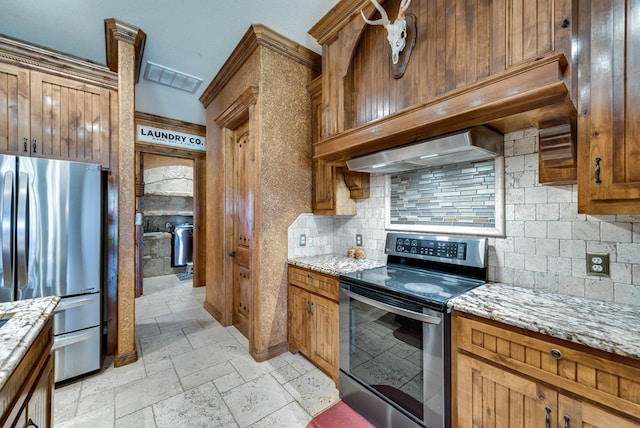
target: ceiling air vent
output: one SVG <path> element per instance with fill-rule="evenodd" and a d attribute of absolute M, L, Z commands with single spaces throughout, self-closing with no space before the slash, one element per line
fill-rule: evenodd
<path fill-rule="evenodd" d="M 190 75 L 147 61 L 143 78 L 146 80 L 168 86 L 191 93 L 194 93 L 202 82 L 202 79 Z"/>

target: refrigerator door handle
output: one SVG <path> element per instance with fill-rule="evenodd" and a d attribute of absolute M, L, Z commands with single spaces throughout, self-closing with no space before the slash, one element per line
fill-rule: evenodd
<path fill-rule="evenodd" d="M 92 337 L 92 331 L 82 331 L 77 333 L 69 334 L 64 335 L 64 338 L 54 337 L 54 342 L 51 350 L 52 352 L 58 349 L 77 343 L 84 341 Z"/>
<path fill-rule="evenodd" d="M 5 288 L 13 288 L 12 274 L 13 268 L 13 260 L 12 256 L 13 252 L 13 244 L 12 231 L 13 227 L 14 195 L 14 171 L 7 171 L 4 176 L 4 185 L 2 197 L 2 217 L 1 221 L 2 229 L 2 255 L 3 283 Z"/>
<path fill-rule="evenodd" d="M 29 195 L 28 191 L 29 175 L 21 172 L 19 182 L 16 226 L 17 250 L 17 271 L 18 277 L 17 281 L 18 287 L 23 287 L 27 285 L 28 280 L 27 276 L 28 252 L 28 217 Z"/>
<path fill-rule="evenodd" d="M 92 297 L 83 297 L 66 299 L 62 299 L 59 304 L 55 307 L 54 314 L 56 314 L 65 311 L 69 309 L 78 307 L 88 305 L 92 303 L 96 300 L 93 294 Z"/>

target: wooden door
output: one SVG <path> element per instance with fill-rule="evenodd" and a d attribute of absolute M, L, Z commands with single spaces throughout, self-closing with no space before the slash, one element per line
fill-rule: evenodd
<path fill-rule="evenodd" d="M 556 392 L 524 377 L 518 376 L 462 354 L 458 354 L 457 361 L 457 402 L 458 408 L 451 410 L 457 414 L 459 428 L 476 427 L 490 428 L 527 427 L 556 427 L 555 416 L 555 411 L 557 400 Z M 546 408 L 552 410 L 548 415 Z M 549 425 L 545 424 L 549 416 Z"/>
<path fill-rule="evenodd" d="M 110 118 L 110 104 L 111 90 L 68 79 L 33 71 L 31 75 L 31 156 L 99 163 L 105 168 L 109 168 Z"/>
<path fill-rule="evenodd" d="M 0 63 L 0 153 L 29 156 L 29 147 L 28 143 L 30 135 L 29 122 L 29 112 L 30 106 L 29 99 L 30 95 L 29 82 L 29 71 L 13 65 Z"/>
<path fill-rule="evenodd" d="M 309 293 L 294 286 L 288 286 L 288 339 L 291 353 L 298 351 L 305 355 L 309 355 L 309 329 L 308 325 L 309 321 Z"/>
<path fill-rule="evenodd" d="M 604 2 L 581 0 L 579 6 L 581 57 L 579 64 L 580 87 L 578 105 L 579 118 L 578 175 L 578 211 L 584 213 L 640 213 L 640 170 L 637 166 L 640 162 L 640 146 L 637 141 L 640 130 L 640 82 L 637 77 L 640 73 L 640 60 L 637 54 L 640 50 L 640 28 L 637 24 L 637 11 L 640 7 L 640 0 L 616 0 Z"/>
<path fill-rule="evenodd" d="M 311 314 L 309 329 L 312 353 L 311 357 L 314 362 L 337 380 L 338 370 L 339 365 L 338 362 L 339 355 L 338 350 L 338 305 L 337 303 L 315 295 L 310 295 L 310 304 L 309 309 Z"/>
<path fill-rule="evenodd" d="M 250 337 L 250 324 L 252 320 L 253 306 L 252 252 L 253 230 L 253 219 L 254 197 L 252 185 L 252 180 L 254 169 L 253 141 L 249 131 L 249 123 L 245 122 L 234 130 L 233 147 L 233 189 L 232 193 L 233 219 L 233 240 L 234 246 L 233 253 L 233 301 L 232 322 L 244 336 Z"/>
<path fill-rule="evenodd" d="M 581 428 L 607 428 L 611 427 L 620 428 L 637 428 L 640 424 L 638 420 L 632 420 L 615 414 L 603 408 L 584 402 L 569 398 L 561 394 L 558 399 L 559 403 L 557 416 L 558 418 L 558 427 Z"/>

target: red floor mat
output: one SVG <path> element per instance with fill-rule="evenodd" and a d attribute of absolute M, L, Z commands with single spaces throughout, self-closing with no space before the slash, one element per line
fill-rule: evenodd
<path fill-rule="evenodd" d="M 343 428 L 347 427 L 352 428 L 376 428 L 353 409 L 343 402 L 340 401 L 335 404 L 312 419 L 307 426 L 307 428 Z"/>

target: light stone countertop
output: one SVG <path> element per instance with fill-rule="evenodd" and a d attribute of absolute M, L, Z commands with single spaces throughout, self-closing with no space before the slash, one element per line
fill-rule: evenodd
<path fill-rule="evenodd" d="M 640 307 L 621 304 L 534 290 L 498 283 L 488 283 L 451 300 L 448 305 L 457 310 L 568 341 L 627 357 L 640 359 Z"/>
<path fill-rule="evenodd" d="M 5 383 L 23 358 L 30 346 L 36 338 L 53 312 L 59 301 L 60 297 L 44 297 L 13 302 L 0 303 L 0 319 L 6 318 L 9 314 L 13 314 L 9 320 L 0 329 L 0 390 L 4 387 Z"/>
<path fill-rule="evenodd" d="M 387 263 L 366 259 L 360 260 L 343 255 L 337 254 L 325 254 L 323 255 L 288 259 L 288 263 L 303 268 L 310 269 L 327 274 L 337 276 L 343 273 L 348 273 L 383 266 Z"/>
<path fill-rule="evenodd" d="M 494 283 L 487 283 L 449 301 L 448 305 L 457 310 L 525 329 L 626 357 L 640 359 L 640 307 L 529 289 L 506 284 Z M 289 264 L 337 276 L 342 273 L 347 273 L 382 266 L 386 263 L 366 259 L 358 260 L 336 253 L 317 256 L 288 259 Z"/>

